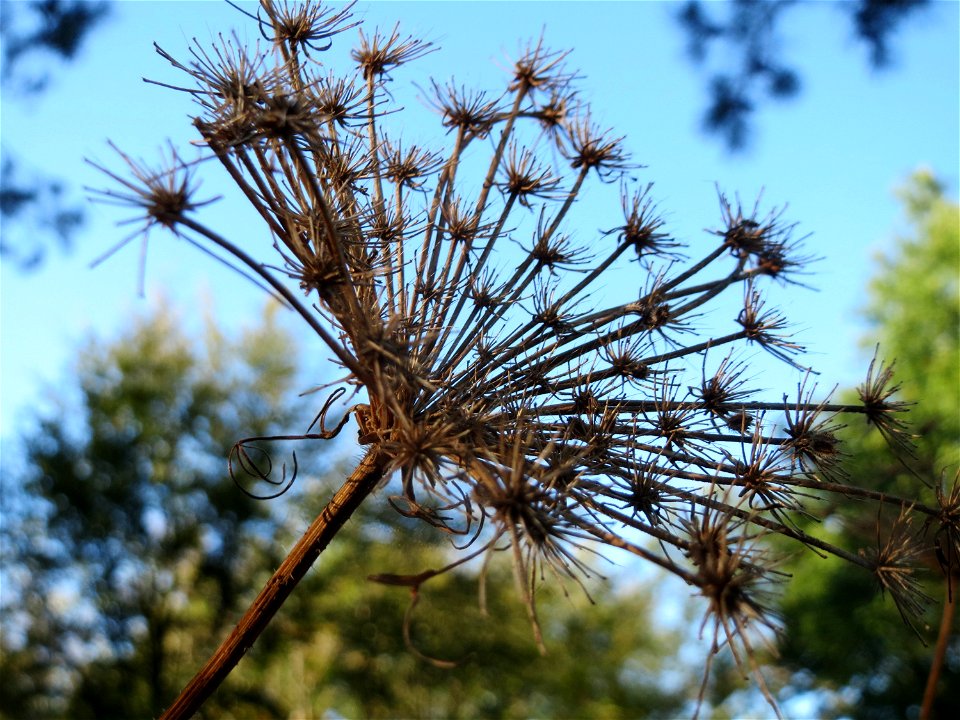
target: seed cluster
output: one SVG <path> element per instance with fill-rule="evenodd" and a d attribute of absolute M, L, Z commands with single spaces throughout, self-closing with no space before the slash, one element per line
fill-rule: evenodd
<path fill-rule="evenodd" d="M 339 73 L 320 58 L 353 23 L 348 8 L 263 1 L 256 17 L 267 47 L 245 49 L 230 39 L 183 62 L 158 51 L 193 81 L 187 88 L 201 107 L 194 123 L 204 145 L 263 220 L 287 278 L 193 218 L 193 169 L 175 157 L 171 167 L 153 174 L 131 161 L 134 180 L 117 179 L 131 192 L 104 194 L 142 209 L 145 229 L 158 224 L 226 253 L 292 307 L 329 347 L 363 404 L 356 407 L 362 443 L 373 446 L 402 481 L 396 509 L 474 544 L 478 554 L 508 548 L 538 638 L 534 590 L 547 573 L 579 583 L 593 573 L 583 548 L 608 546 L 633 553 L 676 575 L 705 596 L 714 651 L 728 645 L 741 668 L 765 686 L 751 656 L 757 637 L 775 624 L 763 595 L 779 575 L 762 538 L 781 535 L 871 570 L 907 614 L 923 606 L 910 564 L 917 552 L 905 523 L 873 553 L 852 554 L 806 533 L 796 522 L 822 496 L 857 496 L 941 523 L 937 539 L 957 558 L 957 514 L 846 485 L 837 436 L 839 414 L 862 415 L 896 445 L 907 447 L 890 368 L 875 360 L 856 406 L 817 401 L 805 382 L 781 402 L 766 402 L 751 387 L 744 346 L 754 346 L 799 369 L 801 348 L 788 334 L 785 317 L 766 305 L 760 286 L 770 279 L 793 282 L 809 263 L 777 211 L 765 215 L 721 197 L 721 225 L 702 257 L 688 261 L 657 215 L 649 185 L 633 189 L 626 172 L 635 168 L 620 137 L 600 128 L 578 96 L 566 56 L 533 42 L 516 61 L 502 93 L 485 93 L 431 81 L 429 101 L 447 132 L 444 147 L 422 148 L 398 136 L 404 116 L 386 89 L 392 73 L 434 48 L 394 30 L 360 35 L 349 72 Z M 578 234 L 596 233 L 588 242 L 574 240 L 568 217 L 589 182 L 622 184 L 620 217 L 610 230 L 579 225 Z M 642 279 L 628 298 L 611 303 L 607 279 L 614 268 L 632 265 Z M 732 294 L 743 301 L 727 327 L 703 312 L 716 298 Z M 955 509 L 956 492 L 943 503 Z"/>

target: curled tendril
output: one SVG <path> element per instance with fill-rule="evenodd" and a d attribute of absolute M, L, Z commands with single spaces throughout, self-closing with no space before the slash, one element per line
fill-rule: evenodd
<path fill-rule="evenodd" d="M 449 516 L 440 515 L 440 509 L 422 505 L 415 500 L 405 496 L 394 496 L 388 498 L 388 502 L 395 511 L 403 517 L 420 520 L 440 530 L 453 534 L 460 534 L 448 525 Z M 401 504 L 406 505 L 405 509 Z"/>
<path fill-rule="evenodd" d="M 233 446 L 228 461 L 228 465 L 230 477 L 241 491 L 250 498 L 258 500 L 267 500 L 276 498 L 286 493 L 292 485 L 298 475 L 298 466 L 296 454 L 292 452 L 293 462 L 293 471 L 287 480 L 286 463 L 282 467 L 282 476 L 279 481 L 271 478 L 273 463 L 269 453 L 262 448 L 252 445 L 247 445 L 247 441 L 282 439 L 274 437 L 254 437 L 239 441 Z M 275 492 L 262 495 L 254 493 L 244 487 L 237 477 L 234 467 L 234 458 L 245 474 L 274 486 L 281 488 Z M 261 467 L 250 455 L 251 451 L 262 456 L 266 463 L 265 467 Z"/>
<path fill-rule="evenodd" d="M 344 414 L 335 427 L 329 430 L 325 426 L 326 415 L 333 403 L 345 393 L 345 389 L 341 387 L 336 389 L 327 399 L 319 412 L 308 427 L 308 433 L 282 435 L 254 436 L 241 439 L 235 443 L 228 456 L 228 468 L 231 479 L 244 494 L 253 499 L 260 500 L 274 499 L 286 493 L 294 483 L 298 473 L 298 462 L 296 453 L 292 451 L 292 473 L 288 479 L 286 462 L 282 466 L 281 480 L 270 478 L 273 470 L 273 460 L 265 449 L 252 443 L 259 442 L 313 440 L 328 440 L 337 436 L 349 420 L 349 413 Z M 276 492 L 260 495 L 250 491 L 239 481 L 235 468 L 235 463 L 246 475 L 280 488 Z M 263 465 L 254 460 L 251 453 L 262 458 Z M 319 423 L 320 432 L 314 433 L 309 432 Z"/>
<path fill-rule="evenodd" d="M 492 546 L 493 540 L 472 553 L 449 564 L 438 570 L 429 569 L 417 574 L 409 575 L 403 575 L 388 573 L 369 575 L 366 579 L 380 584 L 410 588 L 411 596 L 411 601 L 404 615 L 403 628 L 403 637 L 408 650 L 418 658 L 436 667 L 447 669 L 455 668 L 461 665 L 471 657 L 472 652 L 458 660 L 444 660 L 426 655 L 415 646 L 411 634 L 411 630 L 414 611 L 419 602 L 419 590 L 421 585 L 433 578 L 446 573 L 484 553 Z"/>
<path fill-rule="evenodd" d="M 419 584 L 411 586 L 411 601 L 404 615 L 402 631 L 406 647 L 417 658 L 436 667 L 444 669 L 453 669 L 461 665 L 471 657 L 472 652 L 458 660 L 445 660 L 427 655 L 417 648 L 411 636 L 413 613 L 419 601 Z"/>
<path fill-rule="evenodd" d="M 325 426 L 325 421 L 327 413 L 334 402 L 346 393 L 346 389 L 342 387 L 335 389 L 327 399 L 318 413 L 307 429 L 308 434 L 319 422 L 320 428 L 320 435 L 328 436 L 320 439 L 329 439 L 334 437 L 338 434 L 349 419 L 349 413 L 345 413 L 337 425 L 333 429 L 328 431 Z"/>

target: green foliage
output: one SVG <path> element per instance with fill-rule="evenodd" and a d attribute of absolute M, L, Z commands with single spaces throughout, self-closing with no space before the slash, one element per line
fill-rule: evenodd
<path fill-rule="evenodd" d="M 570 587 L 568 597 L 551 585 L 537 598 L 549 654 L 539 655 L 523 606 L 517 599 L 508 563 L 494 560 L 486 575 L 487 614 L 479 609 L 477 568 L 440 575 L 424 585 L 412 610 L 410 589 L 364 581 L 365 576 L 387 572 L 416 574 L 449 562 L 447 545 L 420 523 L 401 521 L 380 496 L 361 507 L 361 523 L 351 522 L 280 612 L 271 628 L 289 647 L 279 657 L 293 657 L 296 674 L 270 650 L 254 649 L 254 657 L 262 657 L 272 697 L 298 700 L 290 708 L 295 717 L 320 717 L 331 708 L 342 716 L 379 718 L 576 717 L 634 718 L 675 716 L 689 692 L 683 685 L 664 688 L 665 656 L 671 655 L 677 639 L 653 626 L 648 592 L 619 593 L 603 582 L 590 583 L 593 605 L 579 588 Z M 412 651 L 405 646 L 401 627 L 409 610 Z M 437 667 L 420 655 L 455 663 L 455 667 Z M 249 676 L 242 662 L 238 669 L 239 680 Z"/>
<path fill-rule="evenodd" d="M 851 484 L 904 497 L 917 497 L 935 506 L 935 487 L 942 483 L 948 489 L 960 465 L 960 245 L 958 206 L 943 197 L 943 188 L 930 173 L 920 171 L 900 193 L 910 226 L 909 235 L 899 238 L 893 254 L 880 258 L 877 274 L 871 284 L 866 314 L 874 327 L 869 343 L 879 342 L 885 354 L 895 358 L 901 399 L 914 403 L 909 419 L 916 443 L 915 457 L 896 457 L 877 434 L 845 433 L 846 470 Z M 782 648 L 784 660 L 795 668 L 812 672 L 817 687 L 853 688 L 854 705 L 839 704 L 831 711 L 866 718 L 901 718 L 917 711 L 930 667 L 946 589 L 938 563 L 932 552 L 922 558 L 925 592 L 934 599 L 918 628 L 922 643 L 902 621 L 890 598 L 877 597 L 875 583 L 833 559 L 822 559 L 810 551 L 793 560 L 789 569 L 794 575 L 782 603 L 787 633 Z M 835 542 L 854 552 L 876 544 L 876 514 L 859 503 L 841 503 L 833 507 L 827 526 L 835 529 Z M 960 713 L 960 635 L 955 626 L 940 683 L 934 717 L 952 717 Z M 889 528 L 896 515 L 890 511 L 883 516 L 881 526 Z"/>
<path fill-rule="evenodd" d="M 305 420 L 291 396 L 297 354 L 271 314 L 236 342 L 209 328 L 200 352 L 173 315 L 159 310 L 107 348 L 91 342 L 76 361 L 79 400 L 41 418 L 24 442 L 27 464 L 2 532 L 5 551 L 0 717 L 155 717 L 215 647 L 299 533 L 329 498 L 334 482 L 303 475 L 289 494 L 270 502 L 256 501 L 239 491 L 226 472 L 225 459 L 233 443 L 244 436 L 288 431 Z M 389 486 L 350 522 L 241 664 L 202 711 L 203 718 L 323 717 L 332 711 L 348 717 L 670 717 L 689 695 L 682 682 L 664 683 L 665 661 L 676 639 L 652 625 L 648 593 L 621 594 L 599 579 L 589 587 L 595 606 L 578 587 L 545 590 L 539 604 L 550 654 L 541 658 L 506 563 L 492 562 L 486 577 L 487 614 L 479 611 L 477 567 L 444 574 L 423 585 L 410 627 L 415 652 L 405 646 L 402 629 L 411 600 L 410 589 L 367 581 L 370 573 L 417 573 L 449 563 L 449 545 L 419 523 L 401 518 L 386 502 Z M 417 653 L 458 661 L 454 668 L 436 667 Z M 320 468 L 324 459 L 303 454 L 301 468 Z"/>
<path fill-rule="evenodd" d="M 898 375 L 902 377 L 904 397 L 916 403 L 911 420 L 922 456 L 932 461 L 932 469 L 955 468 L 960 464 L 960 298 L 960 222 L 958 205 L 945 199 L 942 186 L 928 171 L 919 171 L 900 193 L 913 233 L 909 236 L 900 238 L 894 256 L 881 258 L 877 274 L 871 285 L 867 316 L 877 329 L 876 338 L 897 360 Z"/>
<path fill-rule="evenodd" d="M 416 651 L 406 647 L 401 629 L 411 605 L 410 590 L 366 581 L 366 576 L 387 570 L 415 573 L 447 562 L 446 547 L 417 524 L 401 521 L 385 503 L 366 503 L 312 573 L 302 583 L 246 659 L 228 679 L 226 685 L 238 699 L 243 689 L 266 688 L 265 698 L 284 711 L 278 715 L 305 718 L 330 716 L 388 718 L 566 717 L 571 716 L 618 718 L 673 717 L 689 695 L 686 686 L 663 689 L 664 658 L 675 639 L 650 627 L 649 598 L 644 592 L 621 598 L 603 583 L 596 589 L 594 606 L 577 590 L 568 597 L 549 592 L 541 598 L 549 655 L 538 654 L 525 613 L 516 599 L 510 574 L 501 565 L 492 568 L 486 582 L 488 614 L 479 611 L 477 576 L 472 572 L 444 574 L 425 586 L 413 611 L 410 633 Z M 240 718 L 255 708 L 234 703 L 202 708 L 206 717 L 219 717 L 227 709 Z M 419 654 L 454 663 L 455 667 L 438 667 Z"/>
<path fill-rule="evenodd" d="M 4 667 L 19 668 L 18 682 L 4 683 L 2 706 L 9 716 L 149 716 L 171 693 L 168 667 L 177 657 L 166 647 L 174 632 L 188 625 L 201 639 L 228 627 L 228 612 L 236 610 L 245 576 L 272 560 L 277 551 L 259 529 L 273 524 L 270 507 L 239 492 L 225 472 L 224 460 L 234 440 L 249 432 L 268 433 L 292 421 L 284 403 L 294 377 L 291 344 L 269 315 L 239 342 L 230 342 L 209 328 L 205 355 L 194 350 L 171 314 L 159 311 L 105 350 L 92 343 L 81 352 L 76 365 L 80 402 L 40 418 L 24 443 L 27 463 L 14 513 L 6 513 L 3 529 L 5 550 Z M 267 349 L 278 361 L 258 366 L 252 379 L 244 369 Z M 191 608 L 186 594 L 206 599 L 203 608 Z"/>

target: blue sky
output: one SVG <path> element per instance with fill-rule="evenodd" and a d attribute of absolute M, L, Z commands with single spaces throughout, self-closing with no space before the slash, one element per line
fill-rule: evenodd
<path fill-rule="evenodd" d="M 597 120 L 627 135 L 627 146 L 646 168 L 635 173 L 640 182 L 651 182 L 669 232 L 695 246 L 706 241 L 703 230 L 720 224 L 716 186 L 750 204 L 763 189 L 763 207 L 789 205 L 784 218 L 798 223 L 809 253 L 823 258 L 807 281 L 819 290 L 775 289 L 770 300 L 784 304 L 826 386 L 855 384 L 867 365 L 857 340 L 863 329 L 857 318 L 876 253 L 889 248 L 903 217 L 891 191 L 919 166 L 931 167 L 945 182 L 954 198 L 958 183 L 960 110 L 958 38 L 960 3 L 936 2 L 929 11 L 907 21 L 893 41 L 894 67 L 880 74 L 868 68 L 866 47 L 854 39 L 847 17 L 830 2 L 804 6 L 792 13 L 781 34 L 784 60 L 796 66 L 805 84 L 797 100 L 761 107 L 751 150 L 735 156 L 698 130 L 706 100 L 706 80 L 686 60 L 684 37 L 673 18 L 679 4 L 662 2 L 531 2 L 527 3 L 387 2 L 357 5 L 357 15 L 389 29 L 399 19 L 402 30 L 434 41 L 441 49 L 395 74 L 395 94 L 411 107 L 419 107 L 414 80 L 423 86 L 429 76 L 484 88 L 498 89 L 520 44 L 543 33 L 552 48 L 573 48 L 569 63 L 581 71 L 583 96 L 592 102 Z M 158 232 L 152 238 L 146 275 L 147 301 L 137 297 L 139 253 L 135 243 L 92 271 L 89 262 L 119 240 L 127 230 L 113 225 L 125 212 L 93 205 L 72 254 L 52 253 L 39 272 L 25 274 L 2 264 L 2 340 L 0 402 L 3 438 L 10 439 L 29 417 L 30 409 L 62 384 L 79 341 L 91 334 L 108 338 L 156 301 L 177 306 L 188 324 L 209 314 L 231 329 L 258 315 L 263 294 L 182 242 Z M 253 24 L 223 2 L 120 2 L 76 62 L 58 71 L 47 94 L 26 99 L 3 97 L 3 143 L 39 172 L 63 177 L 76 189 L 109 185 L 83 157 L 120 167 L 106 143 L 109 138 L 127 153 L 153 161 L 168 138 L 181 147 L 193 139 L 188 96 L 142 82 L 143 76 L 174 83 L 184 80 L 152 51 L 154 41 L 181 59 L 192 36 L 204 43 L 237 27 L 240 39 L 257 39 Z M 258 226 L 246 222 L 243 206 L 227 199 L 201 217 L 227 236 L 268 241 Z M 442 138 L 441 128 L 427 114 L 417 137 Z M 231 192 L 212 176 L 203 185 L 208 195 Z M 584 232 L 617 225 L 615 212 Z M 354 37 L 352 31 L 336 40 L 344 52 Z"/>

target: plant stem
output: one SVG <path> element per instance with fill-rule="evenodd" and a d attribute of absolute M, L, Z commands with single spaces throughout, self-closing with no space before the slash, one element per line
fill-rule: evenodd
<path fill-rule="evenodd" d="M 387 458 L 376 446 L 370 449 L 324 509 L 311 524 L 226 639 L 170 706 L 161 716 L 161 720 L 184 720 L 193 716 L 220 685 L 255 641 L 324 549 L 366 497 L 371 493 L 384 474 Z"/>
<path fill-rule="evenodd" d="M 920 715 L 920 720 L 928 720 L 932 717 L 933 705 L 936 695 L 936 690 L 952 627 L 952 621 L 956 604 L 956 598 L 951 589 L 952 578 L 948 576 L 946 580 L 946 595 L 940 627 L 931 667 L 923 697 Z"/>

